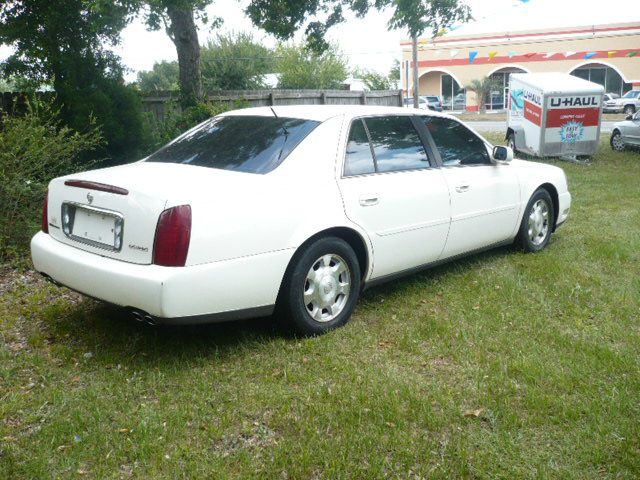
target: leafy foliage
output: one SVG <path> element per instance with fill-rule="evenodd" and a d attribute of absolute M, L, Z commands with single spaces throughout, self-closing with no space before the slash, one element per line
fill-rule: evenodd
<path fill-rule="evenodd" d="M 472 80 L 465 88 L 475 93 L 476 97 L 476 102 L 479 108 L 479 113 L 484 111 L 488 96 L 490 95 L 491 91 L 501 88 L 501 84 L 496 80 L 490 77 L 482 77 L 484 78 Z"/>
<path fill-rule="evenodd" d="M 28 104 L 27 114 L 20 116 L 5 116 L 0 131 L 0 262 L 14 262 L 24 256 L 30 236 L 34 234 L 40 224 L 40 212 L 48 181 L 57 176 L 70 173 L 81 168 L 78 159 L 88 152 L 96 150 L 103 142 L 99 129 L 93 120 L 89 122 L 84 132 L 75 131 L 61 123 L 58 110 L 45 103 L 34 101 Z"/>
<path fill-rule="evenodd" d="M 244 90 L 264 88 L 263 76 L 272 71 L 273 59 L 272 51 L 256 42 L 251 34 L 240 32 L 217 36 L 208 42 L 201 52 L 202 71 L 205 90 L 230 89 Z"/>
<path fill-rule="evenodd" d="M 137 75 L 137 84 L 141 91 L 146 92 L 176 90 L 179 88 L 178 81 L 178 65 L 176 61 L 162 61 L 154 63 L 152 70 L 148 71 L 140 71 Z"/>
<path fill-rule="evenodd" d="M 179 83 L 181 95 L 181 106 L 187 107 L 196 105 L 204 96 L 201 71 L 200 47 L 195 20 L 199 19 L 205 23 L 210 20 L 207 16 L 205 9 L 213 0 L 138 0 L 141 4 L 146 6 L 145 15 L 148 27 L 152 30 L 158 30 L 163 27 L 176 48 L 179 70 Z M 217 17 L 212 20 L 212 28 L 218 25 L 223 21 Z"/>
<path fill-rule="evenodd" d="M 146 152 L 151 153 L 169 142 L 189 129 L 210 118 L 226 111 L 243 108 L 247 106 L 246 102 L 237 101 L 235 102 L 202 102 L 187 108 L 181 109 L 178 103 L 166 105 L 168 113 L 163 120 L 158 120 L 150 114 L 147 119 L 147 128 L 146 137 L 148 141 Z"/>
<path fill-rule="evenodd" d="M 391 68 L 389 72 L 388 77 L 391 83 L 393 88 L 397 88 L 400 82 L 401 77 L 400 66 L 400 61 L 397 59 L 395 59 Z"/>
<path fill-rule="evenodd" d="M 108 48 L 118 43 L 121 31 L 134 13 L 138 5 L 134 0 L 115 0 L 110 2 L 90 0 L 14 0 L 0 6 L 0 42 L 12 45 L 16 51 L 0 66 L 4 75 L 14 75 L 26 78 L 35 84 L 50 83 L 55 91 L 61 119 L 72 129 L 83 130 L 91 120 L 101 127 L 106 143 L 100 153 L 118 160 L 125 158 L 126 153 L 137 150 L 141 142 L 141 104 L 134 91 L 122 84 L 122 70 L 118 57 Z"/>
<path fill-rule="evenodd" d="M 289 45 L 279 45 L 276 50 L 276 68 L 279 75 L 278 88 L 303 89 L 339 89 L 348 76 L 348 69 L 346 60 L 342 56 L 336 46 L 331 46 L 322 53 L 317 53 L 311 49 L 303 46 Z"/>
<path fill-rule="evenodd" d="M 467 21 L 471 18 L 469 7 L 462 0 L 251 0 L 246 9 L 247 14 L 254 24 L 281 39 L 290 39 L 301 28 L 306 25 L 305 30 L 308 46 L 316 51 L 321 51 L 329 47 L 324 37 L 329 28 L 344 21 L 343 9 L 352 10 L 357 16 L 362 17 L 372 8 L 379 10 L 390 7 L 395 10 L 389 24 L 389 28 L 407 30 L 411 36 L 418 36 L 430 29 L 434 36 L 444 28 L 456 22 Z"/>
<path fill-rule="evenodd" d="M 367 89 L 372 90 L 388 90 L 392 88 L 392 80 L 387 76 L 375 71 L 367 69 L 355 69 L 353 73 L 354 77 L 362 80 L 367 88 Z"/>

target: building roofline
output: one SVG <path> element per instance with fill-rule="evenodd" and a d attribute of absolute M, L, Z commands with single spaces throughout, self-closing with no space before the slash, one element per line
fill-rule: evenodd
<path fill-rule="evenodd" d="M 502 40 L 521 39 L 549 36 L 556 36 L 563 35 L 568 36 L 592 33 L 594 34 L 598 33 L 615 32 L 629 30 L 638 30 L 640 33 L 640 22 L 629 22 L 627 23 L 620 23 L 586 26 L 564 27 L 508 32 L 498 34 L 494 33 L 487 33 L 463 35 L 458 36 L 449 34 L 431 39 L 422 37 L 418 39 L 418 43 L 426 43 L 434 45 L 440 45 L 450 43 L 461 43 L 469 41 L 487 41 L 496 43 Z M 400 42 L 401 46 L 406 46 L 412 43 L 410 39 L 406 39 Z"/>

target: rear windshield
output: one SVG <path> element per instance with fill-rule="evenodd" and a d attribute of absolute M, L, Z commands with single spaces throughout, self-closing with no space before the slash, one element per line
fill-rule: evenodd
<path fill-rule="evenodd" d="M 254 116 L 224 116 L 213 118 L 193 130 L 186 133 L 148 157 L 146 161 L 157 162 L 187 164 L 226 170 L 263 174 L 275 169 L 293 150 L 320 122 L 310 120 L 276 117 Z"/>

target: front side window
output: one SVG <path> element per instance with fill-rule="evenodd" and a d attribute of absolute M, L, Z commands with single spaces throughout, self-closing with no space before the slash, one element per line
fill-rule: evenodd
<path fill-rule="evenodd" d="M 490 158 L 484 142 L 476 135 L 459 122 L 447 118 L 422 116 L 422 118 L 436 145 L 444 166 L 466 165 L 491 164 Z"/>
<path fill-rule="evenodd" d="M 429 159 L 418 134 L 408 116 L 391 116 L 389 117 L 372 117 L 365 120 L 370 136 L 372 146 L 374 151 L 378 172 L 386 172 L 426 168 L 430 166 Z"/>
<path fill-rule="evenodd" d="M 239 116 L 216 117 L 189 131 L 148 157 L 146 161 L 153 162 L 186 164 L 226 170 L 263 174 L 275 169 L 293 150 L 320 122 L 302 119 L 258 116 Z"/>

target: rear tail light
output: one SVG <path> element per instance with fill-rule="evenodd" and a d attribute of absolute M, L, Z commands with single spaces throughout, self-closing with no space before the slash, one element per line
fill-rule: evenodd
<path fill-rule="evenodd" d="M 185 265 L 190 242 L 191 223 L 191 207 L 188 205 L 183 205 L 170 208 L 162 212 L 157 225 L 154 246 L 153 263 L 157 265 L 173 267 L 180 267 Z"/>
<path fill-rule="evenodd" d="M 41 219 L 42 224 L 41 228 L 43 232 L 48 234 L 49 233 L 48 222 L 48 190 L 45 195 L 42 212 L 42 221 Z"/>

